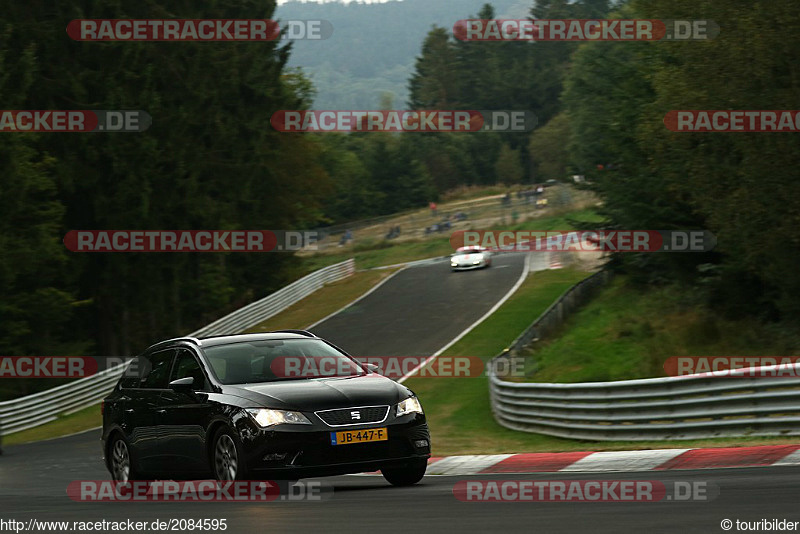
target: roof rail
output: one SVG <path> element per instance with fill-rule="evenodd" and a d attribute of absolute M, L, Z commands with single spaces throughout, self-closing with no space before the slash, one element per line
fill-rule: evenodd
<path fill-rule="evenodd" d="M 189 336 L 183 336 L 185 337 L 180 337 L 164 340 L 151 345 L 145 350 L 145 352 L 156 349 L 174 342 L 178 342 L 182 341 L 191 343 L 200 347 L 201 343 L 198 338 Z"/>
<path fill-rule="evenodd" d="M 196 345 L 200 345 L 201 344 L 199 339 L 195 337 L 187 336 L 182 336 L 184 337 L 179 337 L 166 340 L 159 343 L 158 344 L 170 342 L 181 341 L 187 341 L 192 343 Z"/>
<path fill-rule="evenodd" d="M 311 332 L 306 330 L 292 329 L 285 329 L 281 330 L 277 330 L 270 333 L 290 333 L 302 335 L 309 337 L 316 338 L 317 336 Z"/>

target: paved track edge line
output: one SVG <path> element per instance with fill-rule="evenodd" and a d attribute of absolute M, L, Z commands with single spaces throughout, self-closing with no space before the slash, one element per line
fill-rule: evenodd
<path fill-rule="evenodd" d="M 476 327 L 490 316 L 512 296 L 519 288 L 528 276 L 530 269 L 531 254 L 529 252 L 525 258 L 523 269 L 519 278 L 512 288 L 482 316 L 453 339 L 435 353 L 398 380 L 401 384 L 416 373 L 422 368 L 433 361 L 440 355 L 460 340 Z"/>

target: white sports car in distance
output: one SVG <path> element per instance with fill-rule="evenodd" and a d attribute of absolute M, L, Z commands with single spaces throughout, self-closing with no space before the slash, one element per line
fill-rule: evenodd
<path fill-rule="evenodd" d="M 458 248 L 454 254 L 450 257 L 450 263 L 452 271 L 460 270 L 477 269 L 491 266 L 491 253 L 489 250 L 479 246 L 467 246 Z"/>

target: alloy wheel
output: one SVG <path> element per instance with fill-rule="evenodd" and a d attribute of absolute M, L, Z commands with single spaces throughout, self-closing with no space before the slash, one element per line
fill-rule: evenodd
<path fill-rule="evenodd" d="M 221 434 L 218 439 L 215 450 L 215 467 L 218 480 L 235 480 L 238 472 L 238 456 L 235 444 L 232 438 L 227 434 Z"/>

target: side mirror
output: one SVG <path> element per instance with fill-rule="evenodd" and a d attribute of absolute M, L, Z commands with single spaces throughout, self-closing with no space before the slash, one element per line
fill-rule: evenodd
<path fill-rule="evenodd" d="M 379 371 L 379 367 L 377 364 L 371 363 L 366 363 L 362 365 L 371 372 L 376 373 Z"/>
<path fill-rule="evenodd" d="M 185 378 L 178 379 L 171 382 L 169 384 L 170 389 L 177 391 L 191 391 L 192 387 L 194 383 L 194 377 L 183 377 Z"/>

